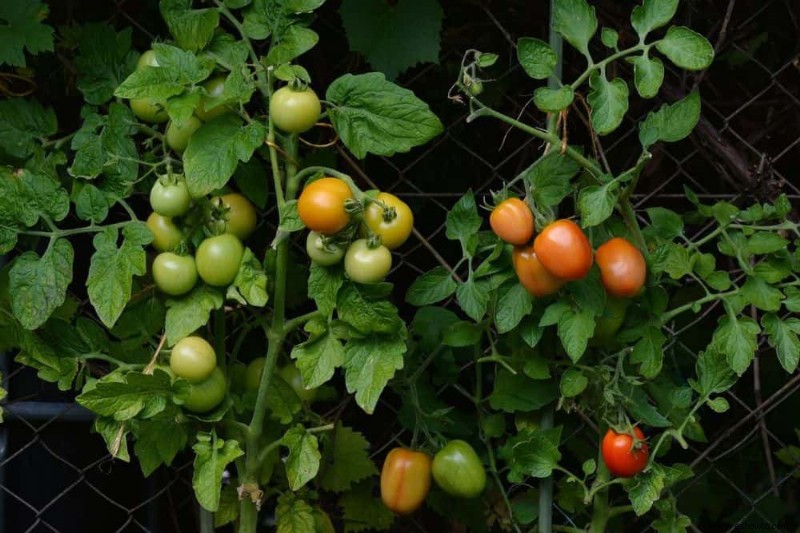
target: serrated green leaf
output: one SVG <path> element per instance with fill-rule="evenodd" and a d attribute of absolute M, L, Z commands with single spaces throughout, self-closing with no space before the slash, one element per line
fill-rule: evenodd
<path fill-rule="evenodd" d="M 160 0 L 160 12 L 170 32 L 179 46 L 184 49 L 195 52 L 201 50 L 212 40 L 216 29 L 219 25 L 219 11 L 215 9 L 191 9 L 192 0 Z"/>
<path fill-rule="evenodd" d="M 680 26 L 672 26 L 668 30 L 664 38 L 656 42 L 655 47 L 676 65 L 687 70 L 701 70 L 707 68 L 712 63 L 714 56 L 714 49 L 705 37 L 688 28 Z"/>
<path fill-rule="evenodd" d="M 513 441 L 510 451 L 509 466 L 510 464 L 509 481 L 518 482 L 522 481 L 524 475 L 539 478 L 549 477 L 561 459 L 561 454 L 558 449 L 561 428 L 553 428 L 548 430 L 538 430 L 526 435 L 522 435 Z"/>
<path fill-rule="evenodd" d="M 568 398 L 577 396 L 585 390 L 588 384 L 588 379 L 584 374 L 582 370 L 574 368 L 568 368 L 561 377 L 560 386 L 561 395 Z"/>
<path fill-rule="evenodd" d="M 375 530 L 382 531 L 390 528 L 394 520 L 394 515 L 381 501 L 379 497 L 374 496 L 376 481 L 369 480 L 361 483 L 340 497 L 338 504 L 342 511 L 345 533 L 352 533 Z"/>
<path fill-rule="evenodd" d="M 641 516 L 649 511 L 658 499 L 664 487 L 664 475 L 659 465 L 651 465 L 650 469 L 637 475 L 631 484 L 625 487 L 634 510 L 637 516 Z"/>
<path fill-rule="evenodd" d="M 209 433 L 197 433 L 197 441 L 193 447 L 195 454 L 192 484 L 198 503 L 205 509 L 212 512 L 217 511 L 220 501 L 221 485 L 223 473 L 228 464 L 244 454 L 236 440 L 229 440 L 225 441 L 217 437 L 216 432 Z"/>
<path fill-rule="evenodd" d="M 84 392 L 76 398 L 77 403 L 102 416 L 109 417 L 117 421 L 129 420 L 135 417 L 141 419 L 150 418 L 162 412 L 169 404 L 173 389 L 170 377 L 165 371 L 157 370 L 151 375 L 133 372 L 129 373 L 121 381 L 120 376 L 112 374 L 98 381 L 93 388 Z"/>
<path fill-rule="evenodd" d="M 316 476 L 319 469 L 321 455 L 318 449 L 318 439 L 301 425 L 297 425 L 286 432 L 282 439 L 281 444 L 288 449 L 288 456 L 285 462 L 287 475 L 290 487 L 293 491 L 297 491 Z"/>
<path fill-rule="evenodd" d="M 455 292 L 457 285 L 450 272 L 443 267 L 439 266 L 434 268 L 415 279 L 407 291 L 405 298 L 406 302 L 417 307 L 428 305 L 439 302 L 449 297 Z"/>
<path fill-rule="evenodd" d="M 591 117 L 594 130 L 600 135 L 605 135 L 617 129 L 621 123 L 629 105 L 628 99 L 629 93 L 628 87 L 624 80 L 617 78 L 609 81 L 604 74 L 595 73 L 590 78 L 589 84 L 592 90 L 586 99 L 592 109 Z"/>
<path fill-rule="evenodd" d="M 648 379 L 654 379 L 660 372 L 662 367 L 663 357 L 663 349 L 666 338 L 659 328 L 649 327 L 645 331 L 641 339 L 636 343 L 630 356 L 630 361 L 635 364 L 640 364 L 639 372 L 644 377 Z"/>
<path fill-rule="evenodd" d="M 49 137 L 57 132 L 57 120 L 53 109 L 43 107 L 38 101 L 19 98 L 0 100 L 0 147 L 13 157 L 24 159 L 33 154 L 35 147 L 39 144 L 36 139 Z M 0 27 L 1 33 L 4 27 Z"/>
<path fill-rule="evenodd" d="M 714 350 L 707 350 L 699 355 L 695 367 L 695 371 L 698 377 L 698 381 L 692 384 L 693 388 L 705 397 L 709 397 L 713 393 L 722 393 L 729 389 L 735 383 L 737 378 L 735 373 L 731 369 L 726 360 L 725 354 Z"/>
<path fill-rule="evenodd" d="M 664 67 L 662 61 L 656 57 L 652 58 L 646 55 L 632 57 L 629 61 L 634 65 L 634 84 L 637 91 L 642 98 L 652 98 L 656 96 L 663 82 L 664 76 Z"/>
<path fill-rule="evenodd" d="M 592 337 L 595 327 L 595 318 L 592 312 L 585 310 L 576 311 L 569 309 L 559 318 L 558 325 L 558 335 L 564 348 L 571 360 L 575 363 L 579 361 L 585 352 L 588 345 L 588 340 Z"/>
<path fill-rule="evenodd" d="M 208 323 L 212 310 L 221 309 L 224 300 L 222 294 L 218 289 L 205 285 L 198 285 L 189 293 L 179 298 L 172 298 L 167 301 L 167 309 L 165 323 L 165 330 L 167 338 L 167 344 L 171 346 L 181 339 L 187 336 Z"/>
<path fill-rule="evenodd" d="M 532 311 L 533 305 L 531 297 L 527 292 L 523 286 L 518 283 L 514 283 L 511 287 L 500 293 L 495 314 L 495 322 L 498 332 L 502 334 L 512 330 L 518 325 L 524 316 L 528 315 Z"/>
<path fill-rule="evenodd" d="M 675 142 L 683 139 L 689 135 L 699 121 L 701 108 L 701 100 L 697 91 L 693 91 L 686 97 L 672 104 L 664 104 L 656 111 L 649 113 L 645 120 L 641 122 L 639 136 L 642 146 L 647 149 L 658 141 Z"/>
<path fill-rule="evenodd" d="M 9 273 L 9 290 L 12 311 L 23 327 L 30 330 L 36 329 L 46 322 L 52 313 L 65 302 L 67 288 L 72 281 L 74 252 L 71 243 L 65 239 L 58 239 L 53 242 L 41 257 L 31 251 L 25 252 L 15 259 Z"/>
<path fill-rule="evenodd" d="M 275 513 L 277 529 L 277 533 L 308 533 L 317 531 L 313 512 L 313 508 L 296 494 L 288 491 L 279 496 Z"/>
<path fill-rule="evenodd" d="M 320 487 L 324 490 L 335 492 L 349 491 L 353 484 L 371 476 L 377 475 L 378 471 L 368 454 L 369 443 L 362 434 L 344 426 L 340 422 L 336 428 L 334 437 L 324 449 L 324 461 L 319 482 Z"/>
<path fill-rule="evenodd" d="M 113 98 L 115 88 L 136 68 L 136 53 L 131 47 L 132 29 L 129 27 L 119 31 L 107 24 L 91 23 L 80 29 L 79 52 L 75 59 L 75 66 L 78 72 L 77 88 L 82 92 L 87 103 L 95 105 L 104 104 Z"/>
<path fill-rule="evenodd" d="M 761 323 L 767 336 L 767 340 L 770 346 L 774 348 L 781 366 L 790 374 L 796 370 L 800 359 L 800 326 L 800 319 L 794 318 L 787 318 L 783 320 L 774 314 L 767 314 L 762 317 Z"/>
<path fill-rule="evenodd" d="M 533 79 L 541 80 L 546 79 L 553 74 L 558 58 L 550 45 L 536 38 L 523 37 L 517 40 L 517 58 L 524 71 Z"/>
<path fill-rule="evenodd" d="M 733 317 L 725 315 L 719 321 L 718 326 L 713 335 L 711 346 L 717 351 L 726 355 L 728 363 L 733 371 L 741 376 L 748 368 L 756 352 L 758 335 L 761 330 L 755 321 L 747 317 Z"/>
<path fill-rule="evenodd" d="M 356 403 L 368 414 L 372 413 L 383 390 L 390 379 L 394 376 L 395 372 L 404 366 L 403 355 L 407 350 L 404 338 L 391 337 L 384 335 L 372 335 L 364 338 L 350 339 L 345 346 L 344 366 L 346 388 L 349 393 L 355 393 Z"/>
<path fill-rule="evenodd" d="M 580 166 L 571 158 L 561 154 L 558 150 L 553 150 L 547 155 L 530 166 L 521 173 L 537 205 L 544 207 L 550 207 L 558 204 L 572 191 L 570 182 L 580 170 Z"/>
<path fill-rule="evenodd" d="M 760 310 L 769 312 L 776 311 L 780 308 L 783 297 L 783 293 L 778 289 L 768 284 L 760 278 L 754 277 L 748 277 L 747 281 L 740 287 L 740 295 Z"/>
<path fill-rule="evenodd" d="M 489 398 L 489 403 L 493 409 L 509 412 L 525 412 L 534 411 L 556 400 L 559 393 L 557 385 L 551 381 L 533 380 L 520 373 L 512 374 L 506 370 L 500 370 L 495 379 L 494 388 Z"/>
<path fill-rule="evenodd" d="M 309 388 L 315 388 L 329 381 L 333 376 L 334 370 L 342 365 L 344 361 L 344 348 L 340 340 L 329 330 L 321 335 L 315 336 L 303 343 L 295 345 L 291 352 L 291 357 L 296 360 L 297 366 L 303 377 L 303 383 Z"/>
<path fill-rule="evenodd" d="M 26 66 L 24 51 L 33 54 L 53 50 L 53 28 L 42 22 L 48 14 L 49 10 L 48 6 L 36 0 L 3 2 L 0 5 L 0 19 L 3 23 L 0 27 L 0 41 L 3 45 L 0 49 L 0 65 L 5 64 L 22 67 Z"/>
<path fill-rule="evenodd" d="M 651 31 L 667 24 L 675 15 L 678 5 L 678 0 L 643 0 L 642 4 L 633 8 L 631 16 L 631 23 L 639 36 L 642 42 Z"/>
<path fill-rule="evenodd" d="M 565 40 L 585 55 L 588 55 L 588 43 L 596 31 L 598 23 L 595 13 L 595 8 L 591 6 L 584 0 L 556 0 L 553 5 L 553 28 L 563 36 Z"/>
<path fill-rule="evenodd" d="M 456 299 L 461 309 L 471 318 L 477 322 L 481 321 L 486 313 L 490 297 L 488 285 L 482 280 L 476 281 L 471 278 L 459 285 L 456 290 Z"/>
<path fill-rule="evenodd" d="M 601 185 L 591 185 L 581 189 L 578 199 L 578 208 L 581 214 L 581 225 L 586 228 L 596 226 L 608 219 L 612 214 L 617 202 L 618 192 L 619 185 L 617 181 Z"/>

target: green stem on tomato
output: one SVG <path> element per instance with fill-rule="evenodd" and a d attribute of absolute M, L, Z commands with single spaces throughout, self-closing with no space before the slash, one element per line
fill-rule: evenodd
<path fill-rule="evenodd" d="M 199 511 L 200 533 L 214 533 L 215 529 L 214 524 L 214 517 L 213 513 L 201 507 Z"/>
<path fill-rule="evenodd" d="M 320 311 L 316 310 L 300 316 L 287 320 L 284 325 L 284 336 L 290 333 L 307 322 L 315 318 L 320 317 L 324 317 Z"/>
<path fill-rule="evenodd" d="M 585 72 L 580 75 L 570 86 L 574 90 L 584 83 L 591 75 L 596 70 L 604 70 L 607 64 L 626 56 L 640 51 L 644 51 L 655 45 L 656 41 L 649 44 L 640 43 L 632 47 L 615 53 L 600 61 L 595 63 L 591 62 Z"/>
<path fill-rule="evenodd" d="M 230 10 L 226 7 L 222 1 L 218 0 L 213 0 L 218 10 L 236 29 L 247 46 L 250 59 L 254 66 L 257 79 L 257 85 L 262 95 L 268 98 L 271 96 L 271 90 L 268 81 L 264 76 L 264 68 L 262 67 L 251 41 L 244 30 L 243 26 Z"/>
<path fill-rule="evenodd" d="M 602 448 L 598 445 L 597 475 L 592 488 L 593 495 L 592 500 L 592 515 L 589 530 L 590 533 L 605 533 L 609 516 L 608 491 L 608 487 L 610 480 L 610 474 L 602 456 Z"/>
<path fill-rule="evenodd" d="M 691 309 L 697 305 L 701 305 L 737 294 L 739 289 L 735 289 L 730 291 L 708 295 L 704 297 L 671 310 L 663 314 L 660 318 L 661 325 L 664 325 L 677 316 Z"/>

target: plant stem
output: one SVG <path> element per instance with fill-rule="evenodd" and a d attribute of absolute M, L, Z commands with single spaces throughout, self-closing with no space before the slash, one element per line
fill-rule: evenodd
<path fill-rule="evenodd" d="M 284 335 L 287 335 L 296 329 L 312 319 L 318 317 L 322 317 L 322 314 L 317 310 L 316 310 L 289 320 L 286 320 L 284 326 Z"/>
<path fill-rule="evenodd" d="M 609 516 L 608 493 L 608 485 L 610 474 L 602 457 L 602 453 L 598 450 L 597 469 L 597 475 L 594 484 L 599 490 L 593 488 L 594 492 L 594 496 L 592 500 L 592 517 L 589 530 L 590 533 L 601 533 L 605 532 Z"/>
<path fill-rule="evenodd" d="M 212 513 L 205 509 L 200 508 L 199 514 L 200 528 L 200 533 L 214 533 L 214 517 Z"/>
<path fill-rule="evenodd" d="M 648 44 L 640 43 L 632 47 L 615 53 L 601 61 L 589 65 L 586 71 L 582 74 L 571 84 L 571 88 L 575 90 L 588 79 L 595 70 L 600 70 L 604 69 L 606 65 L 616 60 L 640 51 L 644 51 L 655 45 L 656 42 Z"/>
<path fill-rule="evenodd" d="M 701 305 L 730 296 L 734 295 L 738 293 L 738 288 L 730 291 L 708 295 L 693 302 L 691 302 L 676 308 L 662 315 L 660 322 L 662 326 L 677 316 L 691 309 L 696 305 Z"/>

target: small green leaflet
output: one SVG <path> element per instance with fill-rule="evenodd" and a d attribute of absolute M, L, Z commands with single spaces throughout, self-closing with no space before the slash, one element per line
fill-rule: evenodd
<path fill-rule="evenodd" d="M 504 369 L 499 371 L 494 383 L 494 388 L 489 398 L 490 405 L 494 409 L 510 412 L 527 412 L 534 411 L 556 400 L 559 394 L 558 387 L 554 382 L 540 380 L 534 381 L 519 372 L 515 375 Z"/>
<path fill-rule="evenodd" d="M 185 426 L 176 424 L 171 420 L 154 420 L 152 421 L 137 422 L 135 432 L 137 438 L 134 447 L 135 452 L 144 476 L 149 477 L 160 465 L 171 465 L 177 453 L 183 450 L 187 442 L 187 435 Z"/>
<path fill-rule="evenodd" d="M 195 52 L 204 48 L 212 39 L 216 29 L 219 25 L 219 11 L 215 9 L 201 9 L 195 10 L 191 9 L 192 0 L 160 0 L 160 9 L 162 16 L 178 45 L 183 49 Z"/>
<path fill-rule="evenodd" d="M 315 47 L 319 40 L 318 34 L 311 29 L 296 25 L 290 25 L 281 35 L 280 39 L 274 42 L 267 55 L 264 61 L 268 66 L 273 66 L 288 63 Z"/>
<path fill-rule="evenodd" d="M 121 460 L 125 462 L 130 462 L 130 456 L 128 446 L 128 439 L 129 431 L 125 423 L 120 423 L 112 419 L 105 417 L 98 417 L 94 419 L 93 430 L 101 435 L 109 452 L 113 458 Z M 2 413 L 0 413 L 0 423 L 2 420 Z M 139 457 L 137 451 L 137 457 L 141 461 Z"/>
<path fill-rule="evenodd" d="M 450 296 L 455 292 L 457 285 L 450 272 L 446 268 L 439 266 L 416 278 L 408 289 L 405 299 L 407 303 L 418 307 L 432 304 L 444 300 Z"/>
<path fill-rule="evenodd" d="M 67 288 L 72 281 L 74 252 L 71 243 L 64 238 L 53 241 L 41 258 L 33 251 L 25 252 L 15 259 L 9 273 L 9 289 L 12 311 L 23 327 L 30 330 L 36 329 L 46 322 L 52 313 L 65 302 Z"/>
<path fill-rule="evenodd" d="M 517 58 L 520 64 L 525 71 L 531 78 L 539 80 L 546 79 L 553 74 L 557 61 L 557 56 L 550 45 L 539 39 L 524 37 L 517 40 Z"/>
<path fill-rule="evenodd" d="M 714 56 L 714 49 L 705 37 L 688 28 L 680 26 L 672 26 L 668 30 L 664 38 L 655 43 L 656 48 L 676 65 L 687 70 L 701 70 L 706 68 L 712 63 Z"/>
<path fill-rule="evenodd" d="M 645 119 L 639 126 L 639 136 L 640 142 L 645 150 L 659 141 L 674 142 L 684 139 L 690 134 L 699 121 L 701 108 L 701 102 L 698 91 L 694 91 L 684 98 L 672 104 L 664 104 L 656 111 L 650 112 Z"/>
<path fill-rule="evenodd" d="M 561 427 L 544 430 L 536 430 L 530 433 L 520 434 L 510 439 L 509 462 L 510 470 L 508 474 L 509 481 L 517 483 L 522 482 L 526 476 L 541 478 L 549 477 L 561 459 L 561 454 L 558 449 L 561 432 Z"/>
<path fill-rule="evenodd" d="M 514 329 L 526 315 L 530 314 L 533 308 L 533 303 L 531 297 L 520 283 L 515 282 L 509 287 L 500 293 L 495 315 L 495 323 L 499 333 L 505 333 Z"/>
<path fill-rule="evenodd" d="M 603 27 L 601 31 L 601 42 L 608 48 L 613 49 L 617 49 L 619 40 L 619 35 L 617 31 L 611 28 Z"/>
<path fill-rule="evenodd" d="M 665 69 L 662 61 L 656 57 L 651 58 L 644 54 L 630 58 L 628 61 L 634 65 L 634 84 L 637 91 L 642 98 L 652 98 L 656 96 L 663 82 Z"/>
<path fill-rule="evenodd" d="M 3 45 L 0 49 L 0 65 L 5 64 L 22 67 L 26 66 L 24 50 L 31 54 L 37 54 L 41 52 L 53 50 L 53 28 L 41 22 L 49 13 L 49 7 L 36 0 L 14 0 L 0 2 L 0 20 L 4 21 L 0 26 L 0 41 Z"/>
<path fill-rule="evenodd" d="M 333 376 L 334 370 L 344 364 L 344 348 L 341 341 L 335 336 L 333 330 L 327 330 L 323 333 L 312 337 L 304 343 L 295 345 L 291 352 L 292 359 L 296 360 L 296 364 L 302 375 L 304 384 L 309 388 L 315 388 L 329 381 Z"/>
<path fill-rule="evenodd" d="M 321 489 L 336 492 L 349 491 L 352 485 L 368 477 L 377 475 L 378 471 L 368 454 L 369 443 L 362 434 L 338 423 L 333 437 L 324 447 L 323 464 L 319 481 Z"/>
<path fill-rule="evenodd" d="M 598 23 L 595 13 L 595 8 L 591 6 L 584 0 L 556 0 L 553 4 L 554 11 L 553 15 L 554 23 L 553 28 L 563 36 L 565 40 L 585 55 L 588 55 L 588 43 L 597 30 Z"/>
<path fill-rule="evenodd" d="M 334 105 L 328 112 L 335 129 L 346 146 L 357 158 L 362 159 L 369 153 L 388 156 L 409 151 L 413 147 L 426 143 L 443 131 L 443 125 L 426 104 L 409 91 L 387 81 L 382 73 L 370 73 L 358 75 L 346 74 L 330 84 L 326 92 L 326 99 Z"/>
<path fill-rule="evenodd" d="M 217 437 L 216 431 L 209 433 L 198 433 L 196 443 L 193 447 L 195 454 L 192 484 L 198 503 L 205 509 L 212 512 L 217 511 L 220 501 L 221 483 L 223 473 L 228 464 L 244 454 L 236 440 L 225 441 Z"/>
<path fill-rule="evenodd" d="M 792 317 L 781 320 L 776 314 L 765 314 L 762 318 L 761 323 L 767 336 L 767 341 L 775 350 L 779 361 L 784 369 L 789 373 L 794 373 L 800 360 L 800 323 L 800 319 Z"/>
<path fill-rule="evenodd" d="M 282 440 L 282 445 L 288 449 L 288 456 L 286 460 L 286 471 L 290 488 L 295 491 L 302 487 L 317 475 L 319 468 L 321 456 L 318 450 L 318 439 L 301 425 L 297 425 L 287 431 Z"/>
<path fill-rule="evenodd" d="M 645 331 L 641 339 L 636 343 L 630 356 L 630 362 L 641 365 L 639 371 L 642 376 L 648 379 L 653 379 L 660 373 L 663 361 L 663 348 L 666 338 L 660 328 L 652 327 L 648 327 Z"/>
<path fill-rule="evenodd" d="M 643 472 L 639 474 L 633 479 L 631 483 L 625 486 L 635 513 L 640 516 L 648 512 L 659 497 L 664 487 L 664 473 L 658 464 L 652 464 L 647 472 Z"/>
<path fill-rule="evenodd" d="M 173 386 L 169 376 L 165 371 L 157 370 L 151 375 L 133 372 L 128 373 L 121 382 L 119 374 L 110 374 L 97 382 L 95 387 L 83 393 L 76 398 L 77 403 L 102 416 L 110 417 L 118 421 L 130 420 L 135 417 L 141 419 L 150 418 L 162 412 L 167 406 L 173 391 Z"/>
<path fill-rule="evenodd" d="M 628 100 L 629 92 L 626 82 L 619 77 L 609 81 L 604 74 L 595 73 L 590 78 L 589 84 L 592 90 L 586 99 L 592 109 L 592 125 L 598 135 L 605 135 L 617 129 L 621 123 L 629 104 Z"/>
<path fill-rule="evenodd" d="M 582 310 L 576 311 L 570 308 L 565 311 L 558 320 L 558 335 L 565 349 L 571 360 L 575 363 L 579 361 L 585 352 L 588 344 L 588 340 L 592 337 L 595 327 L 595 321 L 594 314 L 588 310 Z"/>
<path fill-rule="evenodd" d="M 119 32 L 111 25 L 99 23 L 91 23 L 82 27 L 80 32 L 79 53 L 75 59 L 75 66 L 78 72 L 77 88 L 82 92 L 87 103 L 97 105 L 103 104 L 112 99 L 115 88 L 136 68 L 136 52 L 131 47 L 132 28 L 128 27 Z"/>
<path fill-rule="evenodd" d="M 713 335 L 711 346 L 717 351 L 726 354 L 728 363 L 733 371 L 741 376 L 749 367 L 757 348 L 757 339 L 761 329 L 755 321 L 748 317 L 734 317 L 727 315 L 720 318 L 718 326 Z"/>
<path fill-rule="evenodd" d="M 402 337 L 394 337 L 387 335 L 377 335 L 373 334 L 363 338 L 351 338 L 345 346 L 344 364 L 346 388 L 349 393 L 355 393 L 356 402 L 367 414 L 372 414 L 383 390 L 396 371 L 404 367 L 403 355 L 407 349 L 405 341 L 406 331 Z"/>
<path fill-rule="evenodd" d="M 675 15 L 678 5 L 678 0 L 643 0 L 642 4 L 633 8 L 630 22 L 643 42 L 648 33 L 667 24 Z"/>
<path fill-rule="evenodd" d="M 561 377 L 560 386 L 560 391 L 563 396 L 568 398 L 577 396 L 585 390 L 588 384 L 588 379 L 584 374 L 582 370 L 574 368 L 568 368 Z"/>
<path fill-rule="evenodd" d="M 341 268 L 331 267 L 324 267 L 312 262 L 309 273 L 307 293 L 309 298 L 315 301 L 320 312 L 324 315 L 330 315 L 336 306 L 338 292 L 344 282 L 343 272 Z"/>
<path fill-rule="evenodd" d="M 439 39 L 444 13 L 439 1 L 423 0 L 404 0 L 395 3 L 377 2 L 370 0 L 349 0 L 342 3 L 339 10 L 351 50 L 363 54 L 370 65 L 385 74 L 388 79 L 395 79 L 400 73 L 420 63 L 439 63 Z"/>
<path fill-rule="evenodd" d="M 343 494 L 337 503 L 341 509 L 344 521 L 345 533 L 352 533 L 377 530 L 382 531 L 390 528 L 394 520 L 394 514 L 382 503 L 380 498 L 373 495 L 376 491 L 376 482 L 373 478 L 360 483 L 351 490 Z"/>
<path fill-rule="evenodd" d="M 602 185 L 591 185 L 582 189 L 579 195 L 578 202 L 578 208 L 581 214 L 581 225 L 588 228 L 599 225 L 611 216 L 617 203 L 619 184 L 616 180 Z"/>
<path fill-rule="evenodd" d="M 446 221 L 446 235 L 449 240 L 459 240 L 465 249 L 469 248 L 468 243 L 480 229 L 483 222 L 478 213 L 474 195 L 470 188 L 456 203 L 447 214 Z"/>
<path fill-rule="evenodd" d="M 243 305 L 251 305 L 257 307 L 264 307 L 268 300 L 267 285 L 268 279 L 261 264 L 249 248 L 245 248 L 244 255 L 235 279 L 232 285 L 228 287 L 226 296 L 229 299 L 237 301 Z"/>
<path fill-rule="evenodd" d="M 555 206 L 561 202 L 571 191 L 570 181 L 576 176 L 580 168 L 574 160 L 554 149 L 548 154 L 534 163 L 521 173 L 537 205 L 547 207 Z"/>
<path fill-rule="evenodd" d="M 566 108 L 572 103 L 574 96 L 574 92 L 570 86 L 565 86 L 558 89 L 552 89 L 545 87 L 537 88 L 534 92 L 534 103 L 540 111 L 551 113 L 557 113 Z"/>
<path fill-rule="evenodd" d="M 726 361 L 726 355 L 713 349 L 709 349 L 699 355 L 695 367 L 695 371 L 698 377 L 696 381 L 690 380 L 690 384 L 695 390 L 706 398 L 715 393 L 719 394 L 729 389 L 736 381 L 737 377 Z"/>
<path fill-rule="evenodd" d="M 29 101 L 22 98 L 14 98 L 0 101 L 0 147 L 13 157 L 24 159 L 33 154 L 35 147 L 39 145 L 36 139 L 45 138 L 54 135 L 58 130 L 56 116 L 52 108 L 45 108 L 36 100 Z M 9 2 L 4 5 L 11 5 Z"/>
<path fill-rule="evenodd" d="M 167 301 L 167 309 L 165 323 L 165 329 L 167 337 L 167 344 L 171 346 L 209 322 L 211 311 L 222 307 L 224 299 L 222 293 L 215 288 L 202 284 L 194 288 L 190 293 L 179 298 L 172 298 Z"/>
<path fill-rule="evenodd" d="M 296 533 L 315 532 L 317 530 L 312 507 L 306 502 L 289 490 L 279 496 L 275 513 L 277 524 L 277 533 Z"/>

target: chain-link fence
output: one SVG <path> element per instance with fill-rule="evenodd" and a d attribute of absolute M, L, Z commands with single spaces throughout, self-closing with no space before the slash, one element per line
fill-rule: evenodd
<path fill-rule="evenodd" d="M 676 144 L 659 145 L 634 197 L 637 208 L 663 206 L 682 211 L 689 207 L 683 187 L 691 188 L 704 202 L 725 199 L 736 204 L 769 199 L 784 191 L 796 203 L 800 198 L 800 44 L 800 5 L 794 0 L 691 0 L 684 2 L 676 20 L 708 36 L 718 55 L 708 72 L 689 74 L 668 69 L 664 86 L 654 102 L 632 97 L 630 114 L 618 133 L 594 141 L 586 135 L 587 111 L 579 102 L 568 112 L 570 142 L 588 147 L 600 161 L 616 170 L 632 165 L 639 153 L 637 122 L 650 110 L 664 102 L 676 101 L 697 86 L 703 98 L 703 117 L 692 138 Z M 429 103 L 445 124 L 445 133 L 426 146 L 396 157 L 356 161 L 338 149 L 338 165 L 361 185 L 376 185 L 405 199 L 417 215 L 417 233 L 396 258 L 394 278 L 399 296 L 417 276 L 436 265 L 452 266 L 459 251 L 444 235 L 445 212 L 470 187 L 480 199 L 514 177 L 542 153 L 541 143 L 488 118 L 466 124 L 467 108 L 446 99 L 447 90 L 455 79 L 463 52 L 470 47 L 502 55 L 482 98 L 505 113 L 542 127 L 545 118 L 528 103 L 535 87 L 515 63 L 514 42 L 521 36 L 548 38 L 548 2 L 524 0 L 473 2 L 446 0 L 440 64 L 418 66 L 399 80 Z M 98 436 L 89 434 L 89 415 L 6 357 L 2 369 L 9 395 L 7 422 L 0 427 L 0 531 L 7 531 L 198 531 L 190 485 L 191 467 L 186 458 L 143 481 L 137 465 L 112 461 Z M 800 527 L 800 488 L 798 467 L 781 463 L 775 452 L 798 442 L 796 414 L 800 408 L 800 374 L 786 375 L 769 346 L 763 343 L 751 368 L 726 396 L 732 408 L 725 414 L 703 417 L 706 443 L 693 442 L 687 451 L 671 449 L 669 459 L 689 463 L 697 474 L 678 491 L 678 508 L 693 519 L 692 531 L 728 531 L 741 527 L 793 531 Z M 325 7 L 317 27 L 325 44 L 308 57 L 309 69 L 321 87 L 337 73 L 365 69 L 360 59 L 349 52 L 334 3 Z M 685 367 L 705 344 L 720 309 L 714 308 L 666 328 L 671 342 L 664 356 Z M 563 446 L 590 457 L 598 437 L 589 419 L 556 414 L 556 423 L 565 425 Z M 158 31 L 138 3 L 117 1 L 111 18 L 117 25 L 133 25 L 143 43 Z M 596 1 L 601 26 L 629 28 L 627 21 L 634 2 Z M 556 501 L 555 523 L 575 527 L 581 511 Z M 574 79 L 584 60 L 568 50 L 564 61 L 565 79 Z M 400 434 L 370 435 L 376 458 Z M 399 522 L 398 531 L 439 531 L 420 519 Z M 396 413 L 399 401 L 386 393 L 374 417 Z M 650 520 L 631 520 L 624 526 L 631 531 L 651 531 Z M 703 237 L 710 228 L 694 227 L 693 237 Z M 729 271 L 734 278 L 744 275 L 731 263 Z M 633 78 L 622 61 L 615 68 Z M 409 319 L 414 309 L 403 309 Z M 633 37 L 621 31 L 623 41 Z"/>

